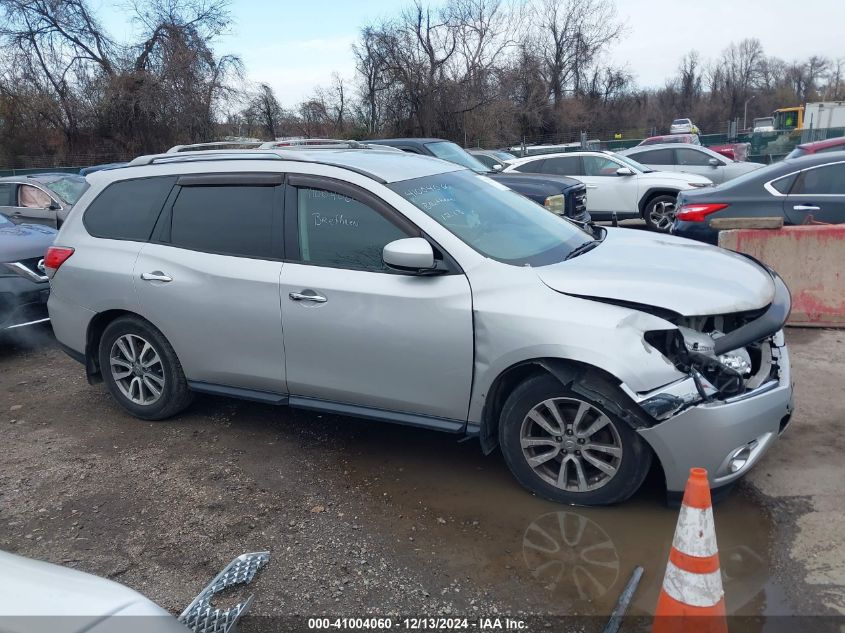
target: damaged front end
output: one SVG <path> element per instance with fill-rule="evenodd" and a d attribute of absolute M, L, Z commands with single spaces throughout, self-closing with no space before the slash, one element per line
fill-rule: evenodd
<path fill-rule="evenodd" d="M 646 342 L 659 351 L 682 373 L 687 374 L 687 378 L 648 394 L 639 404 L 650 415 L 658 421 L 666 420 L 689 406 L 704 402 L 728 399 L 776 385 L 778 381 L 781 331 L 790 311 L 791 301 L 787 287 L 776 273 L 771 273 L 775 283 L 774 299 L 770 305 L 760 310 L 721 315 L 669 318 L 677 327 L 673 329 L 649 331 L 645 335 Z"/>

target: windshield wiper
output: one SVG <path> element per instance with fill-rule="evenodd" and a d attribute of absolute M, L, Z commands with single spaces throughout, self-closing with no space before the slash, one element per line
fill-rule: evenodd
<path fill-rule="evenodd" d="M 601 243 L 601 240 L 597 239 L 592 240 L 584 243 L 574 249 L 566 256 L 565 260 L 568 260 L 583 254 L 591 250 Z"/>

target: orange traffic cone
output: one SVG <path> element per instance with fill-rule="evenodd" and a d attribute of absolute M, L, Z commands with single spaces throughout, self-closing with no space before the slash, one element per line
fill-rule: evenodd
<path fill-rule="evenodd" d="M 692 468 L 687 483 L 660 595 L 658 600 L 652 633 L 727 633 L 727 621 L 710 492 L 706 470 L 702 468 Z"/>

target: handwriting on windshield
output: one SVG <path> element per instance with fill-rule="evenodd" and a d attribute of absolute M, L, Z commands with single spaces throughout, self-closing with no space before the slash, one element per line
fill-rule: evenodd
<path fill-rule="evenodd" d="M 314 221 L 314 227 L 328 226 L 337 227 L 359 228 L 359 220 L 355 218 L 348 218 L 342 214 L 328 215 L 324 215 L 315 212 L 311 214 Z"/>

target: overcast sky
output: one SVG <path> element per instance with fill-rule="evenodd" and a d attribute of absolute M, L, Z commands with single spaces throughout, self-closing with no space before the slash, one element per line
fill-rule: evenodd
<path fill-rule="evenodd" d="M 816 54 L 836 58 L 845 57 L 843 30 L 845 23 L 845 2 L 841 0 L 716 0 L 615 0 L 619 16 L 627 28 L 626 36 L 612 47 L 612 58 L 616 63 L 626 65 L 640 86 L 659 86 L 674 73 L 683 54 L 695 48 L 704 59 L 716 56 L 733 41 L 753 36 L 760 39 L 766 53 L 790 60 Z M 283 106 L 292 106 L 307 97 L 318 84 L 329 84 L 333 70 L 350 79 L 355 75 L 351 47 L 361 27 L 377 18 L 393 16 L 404 4 L 403 0 L 231 0 L 234 22 L 231 32 L 219 40 L 217 52 L 239 54 L 244 61 L 250 80 L 271 84 Z M 118 39 L 129 38 L 132 29 L 120 4 L 100 0 L 106 26 Z M 805 38 L 800 36 L 802 26 L 807 29 Z"/>

